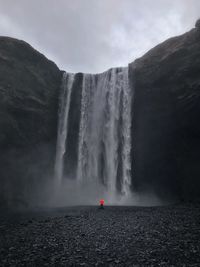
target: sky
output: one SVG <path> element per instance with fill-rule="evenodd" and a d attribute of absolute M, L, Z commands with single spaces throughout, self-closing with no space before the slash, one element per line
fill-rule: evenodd
<path fill-rule="evenodd" d="M 200 16 L 200 0 L 0 0 L 0 35 L 14 37 L 23 40 L 27 42 L 57 64 L 59 68 L 68 72 L 77 72 L 96 73 L 104 71 L 111 67 L 124 66 L 141 56 L 154 46 L 168 38 L 184 33 L 194 27 L 196 21 Z"/>

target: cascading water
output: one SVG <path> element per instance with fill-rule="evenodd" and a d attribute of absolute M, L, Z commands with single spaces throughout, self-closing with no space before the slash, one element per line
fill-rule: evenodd
<path fill-rule="evenodd" d="M 59 113 L 58 125 L 57 140 L 56 154 L 55 167 L 55 174 L 56 186 L 59 187 L 61 183 L 63 175 L 63 159 L 65 152 L 65 147 L 68 130 L 68 118 L 71 95 L 71 92 L 74 79 L 74 74 L 70 74 L 64 73 L 63 75 L 61 91 L 62 91 L 60 102 Z"/>
<path fill-rule="evenodd" d="M 109 203 L 114 203 L 118 195 L 128 195 L 130 190 L 131 180 L 131 162 L 130 158 L 131 146 L 131 91 L 129 85 L 128 72 L 128 68 L 114 68 L 100 74 L 83 74 L 80 114 L 79 133 L 77 143 L 77 158 L 76 177 L 74 177 L 79 184 L 86 187 L 91 183 L 95 185 L 97 190 L 102 184 Z M 65 148 L 66 147 L 68 128 L 68 119 L 70 104 L 71 91 L 78 89 L 73 87 L 74 78 L 74 74 L 64 74 L 63 79 L 61 103 L 60 107 L 57 148 L 55 168 L 56 174 L 56 179 L 60 185 L 63 175 L 63 160 L 65 152 L 68 153 Z"/>

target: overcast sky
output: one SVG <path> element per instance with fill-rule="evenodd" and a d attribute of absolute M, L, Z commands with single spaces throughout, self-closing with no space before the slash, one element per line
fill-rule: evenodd
<path fill-rule="evenodd" d="M 195 22 L 200 16 L 200 0 L 0 0 L 0 35 L 8 36 L 23 39 L 56 63 L 60 68 L 70 72 L 101 72 L 111 67 L 120 66 L 124 66 L 131 62 L 136 58 L 141 56 L 151 48 L 160 42 L 172 36 L 184 33 L 194 27 Z"/>

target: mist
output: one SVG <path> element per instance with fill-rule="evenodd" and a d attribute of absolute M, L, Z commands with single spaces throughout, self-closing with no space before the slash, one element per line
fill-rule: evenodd
<path fill-rule="evenodd" d="M 87 183 L 80 183 L 73 179 L 69 179 L 65 177 L 62 182 L 61 186 L 59 188 L 55 186 L 55 182 L 49 180 L 43 188 L 42 193 L 42 198 L 40 198 L 42 205 L 40 203 L 39 207 L 55 207 L 78 206 L 99 206 L 99 200 L 103 198 L 105 201 L 105 206 L 147 206 L 145 207 L 166 205 L 174 202 L 172 201 L 160 199 L 155 192 L 143 192 L 145 193 L 132 192 L 128 195 L 119 195 L 121 194 L 112 195 L 106 187 L 100 184 L 91 181 Z"/>

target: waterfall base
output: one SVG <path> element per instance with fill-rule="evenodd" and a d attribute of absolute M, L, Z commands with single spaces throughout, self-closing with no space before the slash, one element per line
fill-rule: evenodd
<path fill-rule="evenodd" d="M 131 116 L 132 94 L 129 84 L 128 68 L 114 68 L 103 73 L 94 75 L 90 74 L 82 74 L 82 79 L 78 82 L 76 74 L 68 74 L 64 73 L 61 90 L 57 144 L 55 168 L 56 193 L 60 195 L 59 190 L 63 192 L 64 198 L 70 202 L 73 197 L 73 203 L 80 203 L 89 201 L 88 204 L 98 203 L 99 198 L 103 197 L 108 204 L 113 204 L 124 203 L 131 201 L 131 185 L 132 181 L 131 166 Z M 75 103 L 80 103 L 80 105 L 75 106 Z M 78 96 L 77 92 L 82 92 Z M 80 102 L 76 99 L 80 97 Z M 78 139 L 74 139 L 75 134 Z M 74 144 L 73 148 L 70 143 Z"/>

